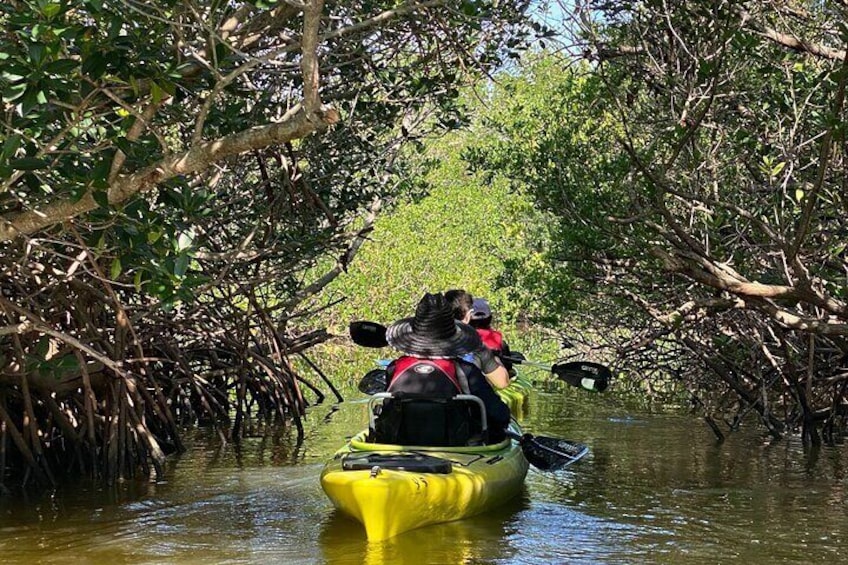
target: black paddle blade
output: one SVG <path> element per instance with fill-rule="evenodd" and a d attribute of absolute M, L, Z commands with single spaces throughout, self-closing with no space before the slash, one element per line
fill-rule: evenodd
<path fill-rule="evenodd" d="M 370 348 L 376 348 L 387 347 L 386 332 L 387 328 L 375 322 L 365 321 L 352 321 L 349 326 L 349 331 L 352 341 L 358 345 Z"/>
<path fill-rule="evenodd" d="M 574 463 L 586 455 L 590 449 L 585 445 L 580 443 L 558 438 L 539 436 L 533 436 L 529 434 L 525 434 L 520 441 L 525 457 L 536 468 L 547 471 L 556 471 L 564 468 Z"/>
<path fill-rule="evenodd" d="M 570 363 L 555 364 L 552 368 L 552 373 L 561 380 L 576 387 L 595 392 L 602 392 L 607 389 L 610 380 L 612 376 L 611 371 L 605 366 L 597 363 L 589 362 L 568 362 Z"/>
<path fill-rule="evenodd" d="M 375 369 L 368 372 L 361 380 L 358 385 L 358 390 L 368 395 L 372 395 L 381 392 L 386 392 L 388 384 L 387 379 L 387 372 L 383 369 Z"/>

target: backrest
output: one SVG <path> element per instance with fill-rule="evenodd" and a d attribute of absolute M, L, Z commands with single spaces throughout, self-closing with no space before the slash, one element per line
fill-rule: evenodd
<path fill-rule="evenodd" d="M 371 434 L 374 442 L 399 445 L 420 446 L 455 446 L 478 445 L 486 442 L 485 409 L 478 398 L 466 395 L 450 398 L 436 398 L 413 393 L 398 392 L 387 395 L 381 406 L 373 408 L 379 410 L 379 415 L 374 419 Z"/>
<path fill-rule="evenodd" d="M 461 388 L 457 379 L 455 363 L 451 360 L 433 359 L 422 359 L 409 356 L 405 356 L 396 360 L 386 368 L 390 378 L 388 392 L 399 392 L 416 394 L 432 397 L 451 397 L 461 392 Z"/>

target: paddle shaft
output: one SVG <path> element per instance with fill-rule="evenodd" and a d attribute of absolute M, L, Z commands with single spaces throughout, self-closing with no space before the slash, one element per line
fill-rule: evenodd
<path fill-rule="evenodd" d="M 546 370 L 551 372 L 553 368 L 551 365 L 538 362 L 531 361 L 524 359 L 516 358 L 508 356 L 502 356 L 502 359 L 512 362 L 516 364 L 525 365 Z"/>

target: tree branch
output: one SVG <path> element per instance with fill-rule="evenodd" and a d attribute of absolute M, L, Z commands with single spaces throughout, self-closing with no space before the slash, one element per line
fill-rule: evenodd
<path fill-rule="evenodd" d="M 741 15 L 746 28 L 753 32 L 774 42 L 795 51 L 809 54 L 833 60 L 840 60 L 844 59 L 847 51 L 835 49 L 822 45 L 809 42 L 794 35 L 783 33 L 754 20 L 748 12 L 742 11 Z"/>
<path fill-rule="evenodd" d="M 267 146 L 305 137 L 313 132 L 322 131 L 339 120 L 338 111 L 328 107 L 321 107 L 310 117 L 299 104 L 286 113 L 281 122 L 254 127 L 223 138 L 202 143 L 185 152 L 167 157 L 133 174 L 120 177 L 108 187 L 108 201 L 110 205 L 119 204 L 132 196 L 149 190 L 175 177 L 199 172 L 224 159 Z M 0 227 L 0 241 L 10 241 L 23 235 L 28 235 L 57 223 L 68 220 L 98 207 L 92 190 L 77 201 L 65 200 L 49 204 L 42 209 L 25 212 L 8 219 L 4 218 Z"/>

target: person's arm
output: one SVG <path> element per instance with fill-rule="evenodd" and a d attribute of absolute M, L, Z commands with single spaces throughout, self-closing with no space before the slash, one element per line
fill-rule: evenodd
<path fill-rule="evenodd" d="M 479 361 L 480 368 L 489 383 L 496 389 L 502 389 L 507 387 L 510 383 L 510 378 L 508 372 L 501 362 L 497 359 L 492 350 L 485 347 L 475 353 Z"/>

